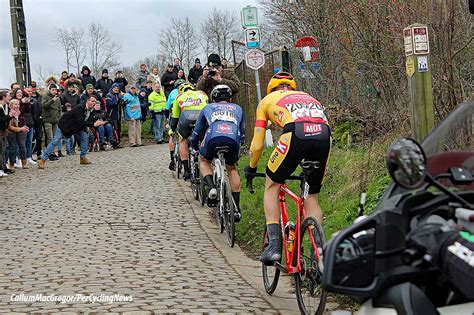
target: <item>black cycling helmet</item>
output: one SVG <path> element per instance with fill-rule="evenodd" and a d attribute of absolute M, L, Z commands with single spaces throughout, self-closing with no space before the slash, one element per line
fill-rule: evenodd
<path fill-rule="evenodd" d="M 176 80 L 174 84 L 174 88 L 177 88 L 181 85 L 186 82 L 184 79 L 180 79 Z"/>
<path fill-rule="evenodd" d="M 215 86 L 211 92 L 211 100 L 214 101 L 228 101 L 231 99 L 232 95 L 232 91 L 230 87 L 226 85 L 222 84 Z"/>

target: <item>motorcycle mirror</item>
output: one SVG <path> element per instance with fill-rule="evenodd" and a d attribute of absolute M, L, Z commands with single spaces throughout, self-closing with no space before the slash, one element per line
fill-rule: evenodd
<path fill-rule="evenodd" d="M 426 157 L 421 145 L 411 138 L 403 138 L 394 142 L 390 147 L 388 151 L 386 161 L 388 170 L 392 178 L 396 183 L 405 188 L 412 189 L 419 188 L 424 183 L 427 174 L 426 169 Z"/>

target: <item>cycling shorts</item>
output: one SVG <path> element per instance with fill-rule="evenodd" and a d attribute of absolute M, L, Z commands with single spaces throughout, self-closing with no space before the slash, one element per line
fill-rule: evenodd
<path fill-rule="evenodd" d="M 239 153 L 240 147 L 238 143 L 233 139 L 229 137 L 215 137 L 205 141 L 204 145 L 201 147 L 199 152 L 202 157 L 207 160 L 211 161 L 215 158 L 217 158 L 217 154 L 220 149 L 224 147 L 226 148 L 226 152 L 224 153 L 225 163 L 226 165 L 233 166 L 235 165 L 239 158 Z"/>
<path fill-rule="evenodd" d="M 186 139 L 190 137 L 193 131 L 196 122 L 198 118 L 201 111 L 199 110 L 189 110 L 181 112 L 178 122 L 177 126 L 177 130 L 180 136 L 184 139 Z"/>
<path fill-rule="evenodd" d="M 302 160 L 309 161 L 319 161 L 322 167 L 314 170 L 309 176 L 307 180 L 309 187 L 309 193 L 314 194 L 320 192 L 322 181 L 324 176 L 330 149 L 330 136 L 331 132 L 329 126 L 323 123 L 305 122 L 295 122 L 284 125 L 283 131 L 275 148 L 271 154 L 266 169 L 266 173 L 272 181 L 282 184 L 289 178 L 296 169 Z"/>

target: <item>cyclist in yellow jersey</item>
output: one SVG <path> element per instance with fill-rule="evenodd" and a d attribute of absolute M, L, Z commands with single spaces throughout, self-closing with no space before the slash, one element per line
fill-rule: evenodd
<path fill-rule="evenodd" d="M 176 98 L 173 104 L 170 123 L 170 127 L 173 133 L 177 129 L 178 133 L 181 137 L 179 148 L 179 152 L 184 168 L 183 180 L 190 179 L 189 152 L 188 144 L 189 142 L 188 138 L 192 135 L 194 125 L 201 111 L 208 103 L 208 97 L 203 91 L 195 91 L 194 84 L 186 83 L 180 86 L 178 90 L 179 94 Z"/>
<path fill-rule="evenodd" d="M 281 71 L 272 77 L 267 88 L 267 96 L 262 99 L 256 110 L 256 120 L 253 138 L 250 149 L 250 164 L 244 169 L 247 179 L 256 173 L 257 165 L 263 150 L 265 134 L 268 120 L 283 129 L 282 133 L 276 146 L 270 156 L 266 170 L 266 180 L 264 198 L 264 206 L 269 242 L 261 258 L 262 262 L 269 265 L 281 259 L 280 210 L 279 212 L 278 194 L 280 186 L 295 170 L 302 160 L 311 161 L 319 161 L 323 167 L 312 172 L 308 179 L 309 193 L 304 205 L 307 216 L 312 216 L 322 223 L 323 215 L 318 201 L 318 197 L 328 158 L 330 147 L 330 130 L 324 111 L 324 107 L 315 98 L 304 92 L 296 91 L 296 83 L 292 75 Z"/>

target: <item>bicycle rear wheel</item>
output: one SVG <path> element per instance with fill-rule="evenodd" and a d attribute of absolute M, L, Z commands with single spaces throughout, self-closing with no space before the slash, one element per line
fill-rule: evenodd
<path fill-rule="evenodd" d="M 277 267 L 273 266 L 268 266 L 262 263 L 262 275 L 265 291 L 270 295 L 274 292 L 278 284 L 280 274 L 280 270 Z M 268 246 L 269 243 L 267 229 L 265 224 L 264 239 L 264 248 Z"/>
<path fill-rule="evenodd" d="M 327 292 L 323 290 L 321 285 L 322 281 L 322 249 L 325 242 L 325 237 L 322 228 L 315 218 L 309 217 L 303 221 L 301 232 L 300 259 L 302 270 L 294 275 L 295 279 L 296 295 L 299 308 L 302 314 L 322 314 L 326 305 Z M 295 255 L 294 265 L 296 265 L 298 257 Z"/>
<path fill-rule="evenodd" d="M 235 210 L 234 203 L 231 190 L 230 182 L 227 173 L 224 173 L 224 214 L 224 223 L 227 234 L 228 243 L 232 248 L 235 243 Z"/>

